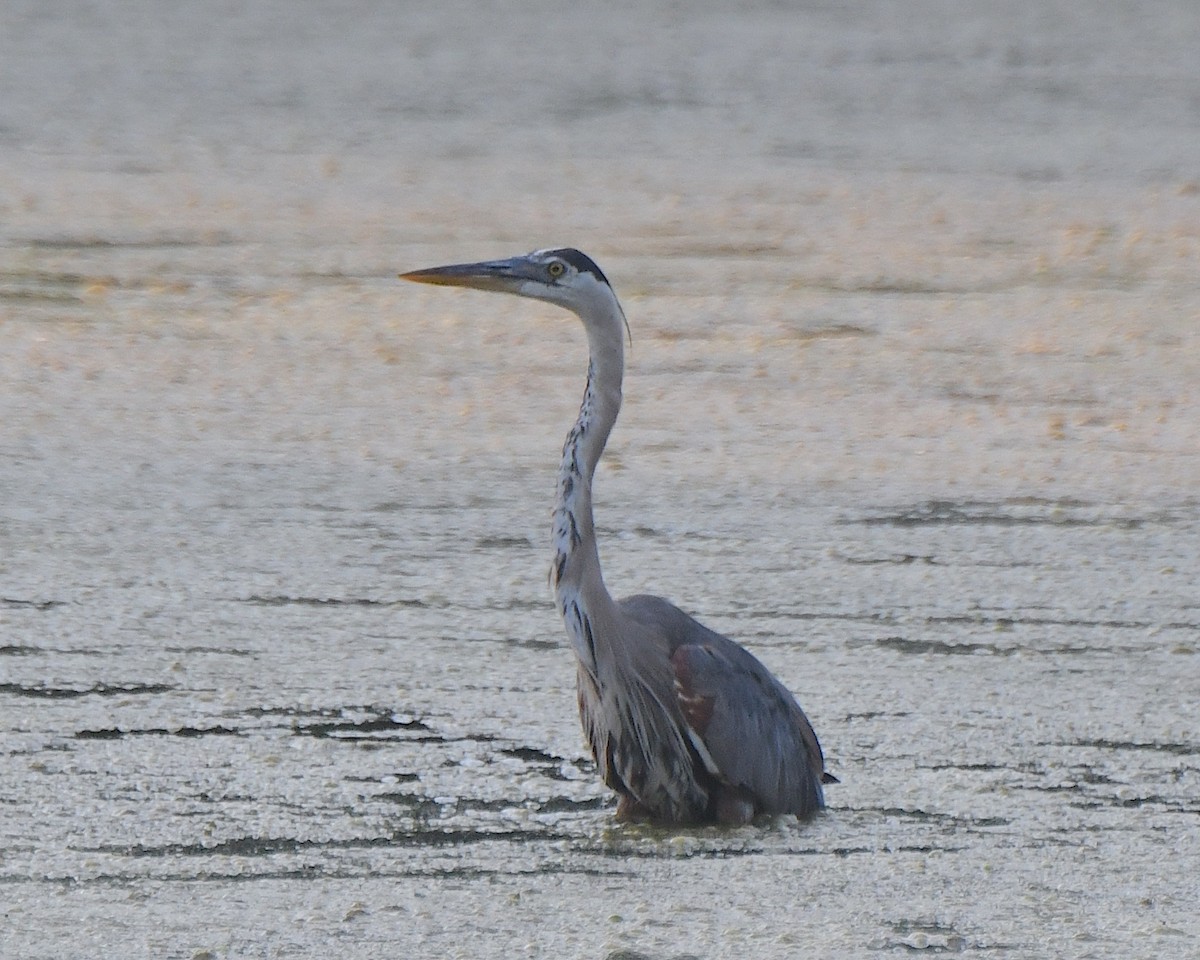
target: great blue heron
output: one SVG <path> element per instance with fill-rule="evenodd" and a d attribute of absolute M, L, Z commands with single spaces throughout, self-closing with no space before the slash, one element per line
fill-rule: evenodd
<path fill-rule="evenodd" d="M 437 267 L 400 274 L 408 281 L 503 292 L 553 303 L 578 314 L 586 330 L 590 352 L 587 382 L 578 418 L 566 438 L 559 470 L 553 521 L 554 560 L 551 573 L 557 604 L 578 662 L 577 689 L 582 724 L 604 782 L 619 795 L 618 818 L 659 822 L 745 824 L 758 814 L 793 814 L 804 819 L 824 806 L 822 784 L 836 780 L 825 772 L 822 752 L 811 725 L 791 694 L 755 657 L 738 644 L 704 626 L 661 597 L 642 594 L 614 601 L 603 581 L 591 508 L 593 475 L 621 406 L 626 319 L 614 291 L 597 265 L 577 249 L 544 249 L 511 259 Z"/>

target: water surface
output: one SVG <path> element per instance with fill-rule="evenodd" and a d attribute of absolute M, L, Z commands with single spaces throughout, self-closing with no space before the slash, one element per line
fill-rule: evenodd
<path fill-rule="evenodd" d="M 1200 492 L 1199 126 L 1194 5 L 952 4 L 622 6 L 601 18 L 551 3 L 500 14 L 485 4 L 56 5 L 11 2 L 0 19 L 0 539 L 0 870 L 5 958 L 324 956 L 854 957 L 921 952 L 1014 957 L 1194 957 L 1200 937 Z M 556 457 L 582 388 L 584 339 L 571 316 L 527 302 L 398 284 L 396 270 L 567 243 L 592 252 L 620 291 L 634 332 L 624 413 L 596 482 L 603 557 L 614 592 L 660 592 L 751 647 L 800 696 L 838 777 L 825 816 L 725 831 L 621 827 L 584 751 L 574 708 L 573 667 L 545 582 Z"/>

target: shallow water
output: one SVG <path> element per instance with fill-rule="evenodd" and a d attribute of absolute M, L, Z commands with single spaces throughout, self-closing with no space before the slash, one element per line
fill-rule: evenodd
<path fill-rule="evenodd" d="M 415 9 L 311 4 L 120 8 L 9 3 L 0 14 L 0 263 L 0 873 L 2 957 L 468 956 L 831 957 L 927 952 L 1014 957 L 1193 957 L 1200 948 L 1200 390 L 1200 118 L 1195 109 L 1200 12 L 1184 1 L 1078 19 L 1073 4 L 873 5 L 632 7 L 601 21 L 553 4 L 493 18 L 481 3 Z M 768 822 L 737 831 L 618 826 L 584 750 L 574 710 L 573 669 L 545 580 L 556 456 L 582 387 L 584 342 L 574 319 L 528 302 L 398 284 L 396 270 L 562 243 L 593 252 L 620 291 L 634 332 L 624 413 L 596 482 L 603 556 L 615 592 L 657 591 L 753 648 L 801 698 L 840 780 L 814 823 Z"/>

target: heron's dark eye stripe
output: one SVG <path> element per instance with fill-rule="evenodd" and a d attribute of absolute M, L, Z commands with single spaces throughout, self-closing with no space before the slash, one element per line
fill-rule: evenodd
<path fill-rule="evenodd" d="M 578 272 L 591 274 L 600 282 L 608 284 L 608 280 L 600 269 L 590 257 L 575 248 L 563 248 L 558 250 L 548 251 L 551 255 L 565 262 L 575 268 Z"/>

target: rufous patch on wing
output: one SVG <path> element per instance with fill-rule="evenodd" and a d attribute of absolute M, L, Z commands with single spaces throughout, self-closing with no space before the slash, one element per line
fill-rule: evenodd
<path fill-rule="evenodd" d="M 674 687 L 681 710 L 689 726 L 701 736 L 705 733 L 712 716 L 714 705 L 714 697 L 703 693 L 696 688 L 695 680 L 690 661 L 694 649 L 687 646 L 681 646 L 672 654 L 671 661 L 675 677 Z"/>

